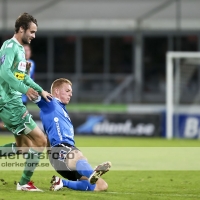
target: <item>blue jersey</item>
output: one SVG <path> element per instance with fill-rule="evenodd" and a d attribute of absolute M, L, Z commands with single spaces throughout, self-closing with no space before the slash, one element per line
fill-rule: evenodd
<path fill-rule="evenodd" d="M 58 98 L 54 98 L 49 102 L 48 102 L 43 98 L 41 98 L 41 99 L 37 104 L 40 109 L 40 118 L 41 118 L 44 129 L 48 137 L 51 146 L 53 146 L 57 145 L 61 143 L 67 143 L 71 145 L 75 145 L 74 138 L 74 129 L 72 123 L 70 119 L 67 111 L 65 107 L 65 104 L 61 103 Z"/>

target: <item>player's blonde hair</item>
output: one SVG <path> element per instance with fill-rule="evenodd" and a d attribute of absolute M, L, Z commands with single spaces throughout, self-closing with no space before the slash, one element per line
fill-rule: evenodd
<path fill-rule="evenodd" d="M 51 88 L 51 94 L 53 94 L 55 88 L 59 87 L 64 83 L 66 83 L 72 86 L 72 82 L 69 80 L 65 78 L 61 78 L 57 79 L 52 83 Z"/>

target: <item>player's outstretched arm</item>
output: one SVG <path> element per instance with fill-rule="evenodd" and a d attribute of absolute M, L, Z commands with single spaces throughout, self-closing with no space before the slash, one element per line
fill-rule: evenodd
<path fill-rule="evenodd" d="M 53 100 L 54 99 L 49 99 L 49 97 L 47 97 L 49 101 L 47 103 L 46 99 L 45 99 L 39 95 L 37 99 L 32 100 L 32 102 L 36 104 L 40 109 L 41 110 L 45 113 L 49 113 L 54 111 L 55 109 L 55 105 L 53 104 L 55 104 Z"/>
<path fill-rule="evenodd" d="M 26 94 L 29 100 L 33 101 L 33 100 L 37 99 L 39 95 L 37 91 L 36 92 L 33 88 L 29 88 Z"/>
<path fill-rule="evenodd" d="M 42 90 L 41 95 L 47 102 L 50 102 L 50 98 L 51 100 L 53 96 L 51 95 L 53 94 L 51 94 L 46 91 Z"/>

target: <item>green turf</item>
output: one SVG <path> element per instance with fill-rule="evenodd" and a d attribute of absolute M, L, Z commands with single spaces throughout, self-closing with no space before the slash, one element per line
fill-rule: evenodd
<path fill-rule="evenodd" d="M 193 200 L 200 199 L 200 171 L 172 171 L 160 170 L 156 171 L 152 170 L 145 171 L 139 170 L 114 170 L 114 165 L 110 172 L 104 175 L 104 178 L 109 185 L 107 192 L 85 192 L 73 191 L 66 188 L 60 191 L 54 192 L 49 191 L 50 183 L 49 183 L 52 175 L 57 175 L 52 168 L 47 170 L 36 170 L 33 177 L 32 177 L 38 187 L 44 190 L 44 193 L 34 192 L 36 193 L 26 192 L 20 192 L 15 190 L 14 181 L 18 181 L 21 175 L 21 170 L 10 171 L 8 170 L 1 170 L 0 175 L 0 179 L 4 179 L 8 184 L 4 185 L 0 181 L 0 200 L 8 200 L 13 199 L 28 200 L 26 199 L 34 200 L 47 199 L 51 200 L 60 199 L 71 199 L 69 200 L 90 199 L 107 200 L 112 199 L 127 200 L 125 199 L 144 200 Z M 76 137 L 76 145 L 79 147 L 96 147 L 94 146 L 103 147 L 118 147 L 119 149 L 125 147 L 199 147 L 199 140 L 168 140 L 156 138 L 148 138 L 120 137 Z M 14 140 L 13 136 L 6 136 L 0 135 L 0 145 Z M 119 153 L 110 157 L 110 161 L 118 160 Z M 102 153 L 102 158 L 107 157 L 106 153 Z M 142 156 L 142 159 L 149 159 L 146 157 Z M 198 155 L 196 160 L 199 160 Z M 128 151 L 127 154 L 131 154 Z M 132 162 L 134 166 L 134 161 L 132 161 Z"/>
<path fill-rule="evenodd" d="M 169 140 L 162 138 L 146 138 L 126 137 L 100 136 L 75 136 L 76 145 L 79 147 L 199 147 L 200 145 L 200 141 L 195 139 L 175 139 Z M 14 141 L 14 137 L 10 134 L 8 135 L 0 135 L 0 144 L 3 144 L 7 142 Z"/>

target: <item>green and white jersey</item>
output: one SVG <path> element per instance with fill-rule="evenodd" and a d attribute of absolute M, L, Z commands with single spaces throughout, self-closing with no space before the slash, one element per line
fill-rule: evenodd
<path fill-rule="evenodd" d="M 2 46 L 0 50 L 0 110 L 7 103 L 11 101 L 13 100 L 11 99 L 21 98 L 22 93 L 25 94 L 30 86 L 40 93 L 43 89 L 31 79 L 27 73 L 26 64 L 25 53 L 24 48 L 15 38 L 11 38 L 11 39 L 5 41 Z"/>

